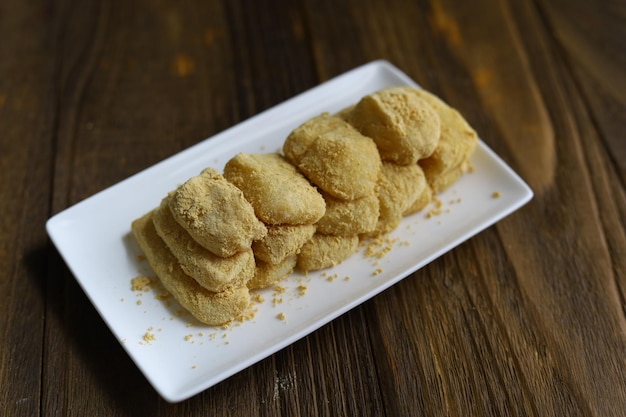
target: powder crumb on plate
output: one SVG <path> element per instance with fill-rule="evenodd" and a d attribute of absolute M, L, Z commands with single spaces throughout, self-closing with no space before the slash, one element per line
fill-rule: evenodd
<path fill-rule="evenodd" d="M 383 271 L 383 269 L 381 268 L 377 268 L 379 269 L 376 269 L 373 273 L 374 276 L 376 276 L 382 273 Z"/>
<path fill-rule="evenodd" d="M 136 277 L 131 280 L 131 287 L 133 291 L 148 291 L 150 288 L 151 282 L 150 278 L 142 275 Z"/>
<path fill-rule="evenodd" d="M 338 278 L 338 274 L 333 274 L 335 275 L 331 275 L 327 276 L 326 280 L 330 282 L 331 282 Z"/>
<path fill-rule="evenodd" d="M 492 198 L 499 198 L 503 195 L 498 191 L 496 191 L 492 193 Z"/>
<path fill-rule="evenodd" d="M 152 333 L 148 331 L 144 334 L 143 339 L 145 342 L 150 343 L 156 340 L 156 336 Z"/>
<path fill-rule="evenodd" d="M 308 286 L 302 284 L 297 287 L 299 297 L 300 296 L 304 296 L 308 290 Z"/>
<path fill-rule="evenodd" d="M 256 303 L 262 303 L 266 300 L 265 299 L 260 293 L 256 293 L 252 295 L 251 300 Z"/>
<path fill-rule="evenodd" d="M 286 320 L 286 316 L 283 312 L 279 312 L 281 313 L 278 313 L 276 317 L 280 320 L 286 321 L 284 320 Z"/>

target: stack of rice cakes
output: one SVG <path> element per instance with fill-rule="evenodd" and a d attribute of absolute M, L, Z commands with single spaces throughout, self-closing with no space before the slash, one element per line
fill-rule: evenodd
<path fill-rule="evenodd" d="M 250 303 L 249 290 L 267 287 L 285 278 L 296 268 L 304 272 L 327 268 L 340 263 L 356 251 L 360 240 L 386 233 L 396 228 L 404 216 L 420 211 L 431 201 L 433 195 L 442 192 L 469 169 L 469 158 L 477 145 L 477 135 L 458 112 L 430 93 L 408 87 L 394 87 L 363 97 L 359 102 L 335 115 L 325 114 L 312 118 L 291 132 L 283 146 L 283 154 L 239 154 L 225 164 L 223 176 L 215 169 L 207 168 L 165 197 L 159 207 L 132 223 L 132 230 L 153 269 L 170 293 L 201 322 L 211 325 L 224 324 L 240 316 Z"/>

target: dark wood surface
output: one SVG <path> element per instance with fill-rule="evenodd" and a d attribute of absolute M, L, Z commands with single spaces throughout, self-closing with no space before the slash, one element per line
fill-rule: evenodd
<path fill-rule="evenodd" d="M 3 0 L 0 9 L 0 416 L 291 416 L 508 415 L 531 416 L 618 416 L 626 414 L 626 197 L 626 141 L 623 124 L 626 119 L 626 2 L 617 0 L 486 0 L 218 1 Z M 187 401 L 171 405 L 160 399 L 116 342 L 46 236 L 44 222 L 57 212 L 191 145 L 342 72 L 382 57 L 460 110 L 488 144 L 529 183 L 536 195 L 528 205 L 369 301 L 298 342 Z"/>

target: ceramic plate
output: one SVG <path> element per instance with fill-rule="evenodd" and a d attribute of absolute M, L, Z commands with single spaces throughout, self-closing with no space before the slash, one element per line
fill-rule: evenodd
<path fill-rule="evenodd" d="M 202 391 L 294 342 L 382 291 L 520 207 L 532 197 L 532 190 L 481 141 L 472 159 L 474 172 L 466 175 L 438 198 L 443 204 L 437 216 L 425 216 L 429 209 L 406 218 L 385 244 L 393 249 L 379 261 L 361 251 L 336 267 L 306 276 L 295 273 L 277 288 L 270 288 L 259 292 L 254 317 L 227 328 L 215 328 L 199 324 L 170 298 L 159 297 L 160 291 L 156 286 L 147 292 L 131 290 L 131 280 L 139 275 L 154 276 L 129 232 L 131 222 L 158 205 L 167 192 L 208 166 L 222 170 L 226 162 L 238 152 L 261 153 L 278 151 L 290 131 L 306 120 L 322 112 L 335 112 L 358 101 L 364 95 L 389 86 L 418 85 L 388 62 L 376 61 L 343 74 L 161 162 L 55 215 L 47 223 L 48 234 L 94 306 L 137 366 L 162 397 L 171 402 L 181 401 Z"/>

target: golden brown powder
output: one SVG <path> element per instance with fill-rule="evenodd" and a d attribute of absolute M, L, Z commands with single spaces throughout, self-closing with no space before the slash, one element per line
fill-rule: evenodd
<path fill-rule="evenodd" d="M 308 290 L 308 286 L 302 284 L 297 287 L 299 297 L 300 296 L 304 296 Z"/>
<path fill-rule="evenodd" d="M 131 280 L 131 287 L 133 291 L 149 291 L 151 283 L 151 279 L 148 277 L 141 275 L 139 275 Z"/>

